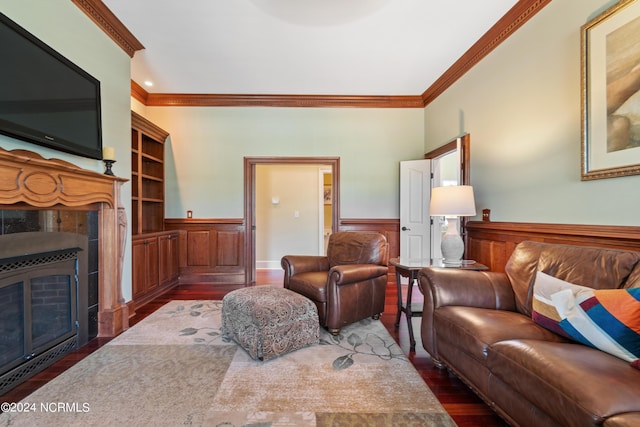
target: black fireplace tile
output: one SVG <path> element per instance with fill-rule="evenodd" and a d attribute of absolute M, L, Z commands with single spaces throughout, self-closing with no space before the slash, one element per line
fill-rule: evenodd
<path fill-rule="evenodd" d="M 88 243 L 88 273 L 98 272 L 99 259 L 99 255 L 98 240 L 90 240 Z"/>
<path fill-rule="evenodd" d="M 90 306 L 98 303 L 98 294 L 99 296 L 98 289 L 98 272 L 88 274 L 88 305 Z"/>
<path fill-rule="evenodd" d="M 87 234 L 90 241 L 94 240 L 98 240 L 98 231 L 99 227 L 98 222 L 98 211 L 87 211 Z"/>
<path fill-rule="evenodd" d="M 90 340 L 94 338 L 98 335 L 98 304 L 90 306 L 88 310 L 88 339 Z"/>
<path fill-rule="evenodd" d="M 34 210 L 1 210 L 0 213 L 2 220 L 2 225 L 1 234 L 9 234 L 25 232 L 41 231 L 41 228 L 39 218 L 38 211 Z"/>

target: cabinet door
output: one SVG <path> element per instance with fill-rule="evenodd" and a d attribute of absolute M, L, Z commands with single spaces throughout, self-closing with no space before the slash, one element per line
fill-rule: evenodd
<path fill-rule="evenodd" d="M 176 280 L 178 278 L 179 270 L 178 238 L 177 234 L 170 234 L 159 237 L 159 270 L 160 284 L 163 285 Z"/>
<path fill-rule="evenodd" d="M 144 240 L 145 249 L 146 281 L 146 292 L 152 291 L 159 286 L 159 250 L 158 237 L 147 239 Z"/>
<path fill-rule="evenodd" d="M 133 240 L 132 245 L 132 296 L 134 299 L 144 294 L 146 286 L 146 260 L 144 240 Z"/>

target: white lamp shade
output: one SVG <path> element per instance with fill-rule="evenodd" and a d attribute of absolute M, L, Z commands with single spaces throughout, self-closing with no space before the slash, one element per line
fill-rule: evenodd
<path fill-rule="evenodd" d="M 476 214 L 474 195 L 472 186 L 461 185 L 459 186 L 452 186 L 436 187 L 432 189 L 430 204 L 430 216 L 475 216 Z"/>

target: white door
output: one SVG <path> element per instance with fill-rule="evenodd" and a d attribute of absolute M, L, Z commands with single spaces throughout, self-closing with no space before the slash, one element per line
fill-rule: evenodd
<path fill-rule="evenodd" d="M 461 138 L 457 138 L 455 150 L 450 151 L 432 159 L 431 164 L 433 176 L 432 187 L 438 187 L 452 185 L 461 185 Z M 444 217 L 432 217 L 431 240 L 431 256 L 434 260 L 442 258 L 441 251 L 441 242 L 443 233 L 446 231 L 447 225 Z"/>
<path fill-rule="evenodd" d="M 431 160 L 426 160 L 400 161 L 400 256 L 403 261 L 412 261 L 427 260 L 431 258 L 430 250 L 431 244 L 429 207 L 431 188 Z"/>

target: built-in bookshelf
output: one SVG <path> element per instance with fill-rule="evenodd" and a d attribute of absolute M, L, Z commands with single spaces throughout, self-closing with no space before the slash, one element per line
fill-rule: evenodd
<path fill-rule="evenodd" d="M 135 112 L 132 112 L 132 139 L 131 143 L 132 187 L 132 235 L 163 231 L 164 213 L 164 145 L 169 133 L 160 128 Z"/>

